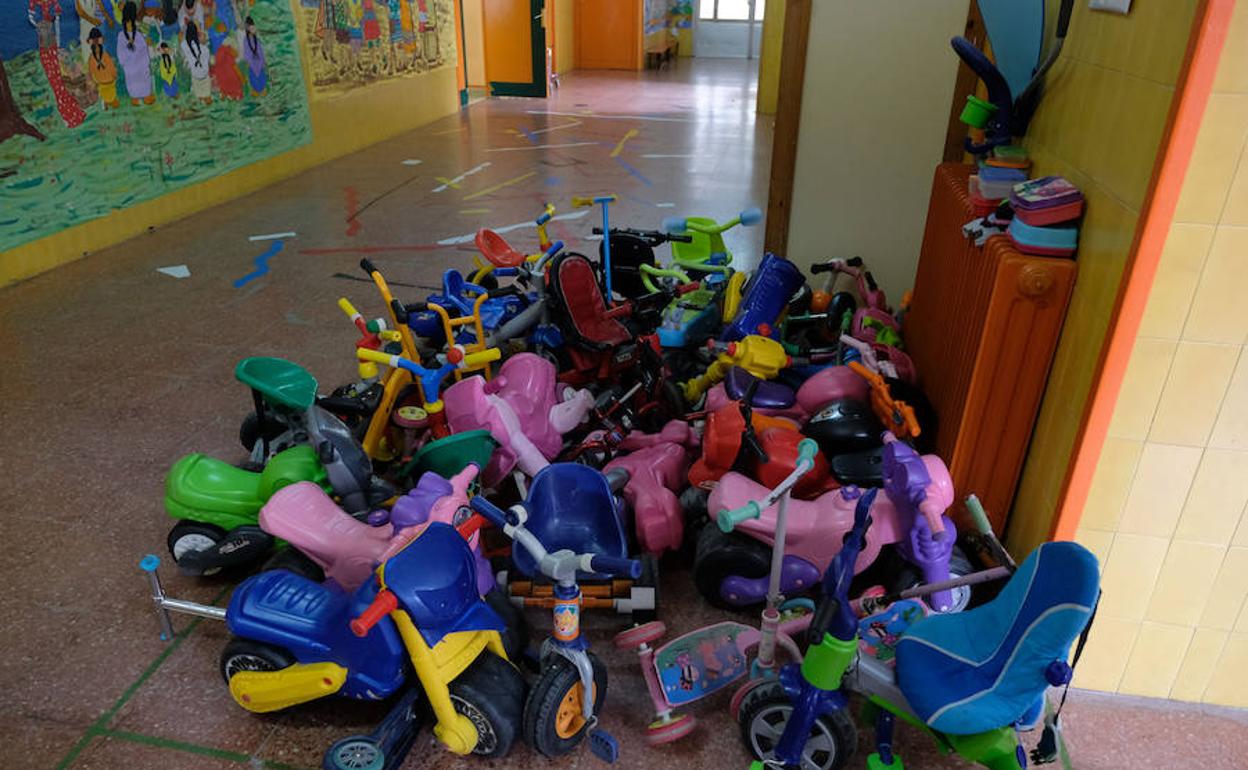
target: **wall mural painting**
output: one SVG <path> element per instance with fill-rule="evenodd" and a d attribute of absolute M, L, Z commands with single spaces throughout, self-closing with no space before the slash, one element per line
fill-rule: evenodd
<path fill-rule="evenodd" d="M 0 0 L 0 252 L 18 245 L 298 147 L 311 140 L 311 128 L 295 29 L 288 0 Z"/>
<path fill-rule="evenodd" d="M 313 94 L 318 95 L 338 93 L 364 84 L 454 64 L 456 59 L 454 11 L 451 0 L 300 0 L 306 34 L 310 49 L 307 53 L 313 75 Z"/>

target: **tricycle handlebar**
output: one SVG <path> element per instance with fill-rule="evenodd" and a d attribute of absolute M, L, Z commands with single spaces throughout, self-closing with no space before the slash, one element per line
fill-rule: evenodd
<path fill-rule="evenodd" d="M 751 501 L 738 508 L 730 510 L 721 510 L 716 517 L 719 528 L 726 533 L 731 533 L 736 526 L 744 521 L 757 518 L 761 515 L 762 509 L 756 501 Z"/>
<path fill-rule="evenodd" d="M 367 636 L 370 630 L 387 615 L 397 609 L 398 605 L 397 597 L 387 589 L 381 589 L 367 609 L 358 617 L 350 621 L 350 628 L 354 635 L 361 638 Z"/>
<path fill-rule="evenodd" d="M 597 573 L 610 574 L 623 577 L 628 577 L 635 580 L 641 577 L 641 563 L 637 560 L 596 554 L 592 554 L 589 560 L 589 565 L 592 571 Z"/>

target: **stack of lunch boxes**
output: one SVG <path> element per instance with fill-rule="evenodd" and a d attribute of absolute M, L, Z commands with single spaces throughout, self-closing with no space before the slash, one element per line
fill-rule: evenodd
<path fill-rule="evenodd" d="M 1084 199 L 1078 188 L 1061 176 L 1050 176 L 1017 183 L 1008 195 L 1015 215 L 1008 226 L 1008 234 L 1017 249 L 1025 253 L 1043 256 L 1072 257 L 1077 247 L 1078 227 L 1077 222 L 1083 211 Z"/>

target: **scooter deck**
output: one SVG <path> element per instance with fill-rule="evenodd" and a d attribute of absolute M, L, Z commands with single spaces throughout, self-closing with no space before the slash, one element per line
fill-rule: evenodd
<path fill-rule="evenodd" d="M 747 651 L 759 642 L 759 628 L 731 621 L 726 621 L 693 631 L 669 641 L 657 650 L 654 657 L 654 663 L 665 697 L 670 705 L 677 706 L 695 701 L 732 684 L 749 672 Z"/>

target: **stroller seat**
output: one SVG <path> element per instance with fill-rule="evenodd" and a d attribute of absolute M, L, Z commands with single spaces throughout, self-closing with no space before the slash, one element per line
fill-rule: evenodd
<path fill-rule="evenodd" d="M 583 346 L 601 350 L 608 349 L 631 341 L 633 336 L 625 326 L 615 319 L 607 316 L 607 307 L 592 265 L 585 256 L 574 253 L 565 253 L 555 258 L 547 268 L 547 294 L 561 314 L 573 341 Z"/>
<path fill-rule="evenodd" d="M 1096 559 L 1087 549 L 1073 542 L 1049 542 L 1032 552 L 993 601 L 964 613 L 931 616 L 912 625 L 896 645 L 897 683 L 918 717 L 935 730 L 955 735 L 971 735 L 1007 726 L 1033 711 L 1049 684 L 1045 670 L 1056 661 L 1064 661 L 1071 646 L 1090 619 L 1098 595 L 1099 573 Z"/>

